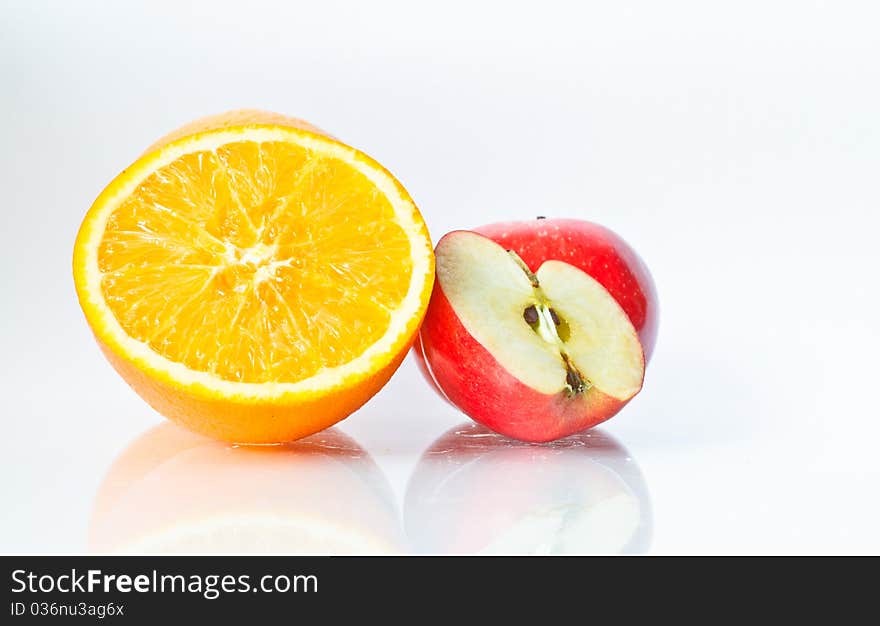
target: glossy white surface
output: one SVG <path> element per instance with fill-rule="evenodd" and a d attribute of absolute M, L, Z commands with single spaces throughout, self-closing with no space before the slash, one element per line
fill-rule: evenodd
<path fill-rule="evenodd" d="M 664 2 L 504 4 L 445 3 L 427 11 L 416 3 L 207 3 L 182 12 L 179 4 L 5 2 L 0 10 L 0 85 L 2 224 L 0 318 L 2 398 L 0 552 L 83 552 L 93 549 L 562 552 L 642 550 L 658 553 L 880 553 L 880 465 L 876 386 L 880 297 L 877 290 L 880 139 L 880 44 L 875 3 L 736 2 L 728 3 Z M 76 303 L 69 267 L 75 228 L 99 190 L 157 136 L 192 117 L 239 106 L 255 106 L 303 116 L 382 161 L 409 188 L 436 239 L 450 229 L 539 214 L 584 217 L 614 228 L 640 252 L 654 274 L 661 300 L 660 339 L 641 394 L 602 430 L 553 448 L 510 446 L 471 432 L 463 417 L 434 396 L 409 360 L 386 388 L 338 430 L 288 451 L 225 450 L 164 426 L 159 444 L 145 434 L 163 421 L 128 389 L 98 354 Z M 124 449 L 149 449 L 154 465 L 129 467 Z"/>

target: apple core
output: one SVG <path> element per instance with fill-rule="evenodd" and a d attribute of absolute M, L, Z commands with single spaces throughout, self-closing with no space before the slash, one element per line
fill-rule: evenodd
<path fill-rule="evenodd" d="M 566 369 L 566 385 L 569 395 L 582 393 L 592 388 L 592 383 L 579 372 L 565 348 L 565 342 L 571 332 L 567 324 L 563 324 L 563 320 L 554 309 L 550 307 L 549 300 L 541 290 L 540 282 L 536 276 L 513 250 L 506 250 L 521 269 L 525 272 L 534 291 L 536 302 L 526 307 L 523 313 L 523 318 L 542 340 L 553 346 L 558 350 Z"/>

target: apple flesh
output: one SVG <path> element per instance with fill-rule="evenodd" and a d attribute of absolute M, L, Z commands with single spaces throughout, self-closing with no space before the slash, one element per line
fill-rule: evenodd
<path fill-rule="evenodd" d="M 447 400 L 478 422 L 499 433 L 520 440 L 538 442 L 554 440 L 590 428 L 612 417 L 641 389 L 646 360 L 637 330 L 628 314 L 606 287 L 584 270 L 567 261 L 551 259 L 537 262 L 533 251 L 530 264 L 517 253 L 474 231 L 453 231 L 442 238 L 436 249 L 437 277 L 432 298 L 415 347 L 416 356 L 426 376 Z"/>
<path fill-rule="evenodd" d="M 539 218 L 534 220 L 496 223 L 483 226 L 473 230 L 492 239 L 506 249 L 515 251 L 532 271 L 536 271 L 547 260 L 564 261 L 584 271 L 606 288 L 628 315 L 639 335 L 646 361 L 650 361 L 656 342 L 659 312 L 656 292 L 653 280 L 645 264 L 636 252 L 618 235 L 609 229 L 589 221 L 573 219 L 549 219 Z"/>

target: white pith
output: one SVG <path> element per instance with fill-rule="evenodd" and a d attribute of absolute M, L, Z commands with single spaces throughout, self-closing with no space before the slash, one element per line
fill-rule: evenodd
<path fill-rule="evenodd" d="M 529 387 L 546 394 L 559 393 L 567 388 L 566 377 L 568 372 L 557 345 L 533 330 L 523 318 L 524 308 L 537 304 L 536 291 L 525 273 L 503 247 L 479 234 L 461 231 L 449 235 L 440 242 L 436 250 L 437 278 L 442 290 L 466 331 L 490 353 L 507 372 Z M 602 285 L 580 269 L 562 261 L 546 261 L 536 273 L 542 291 L 558 314 L 567 324 L 570 332 L 565 342 L 565 351 L 580 373 L 602 392 L 620 400 L 630 399 L 641 388 L 644 366 L 641 346 L 636 332 L 626 313 Z"/>
<path fill-rule="evenodd" d="M 78 238 L 74 263 L 82 266 L 83 283 L 78 290 L 84 309 L 94 311 L 97 319 L 90 320 L 100 339 L 143 369 L 158 373 L 196 391 L 204 390 L 227 397 L 261 399 L 321 391 L 372 371 L 389 358 L 421 306 L 421 295 L 430 274 L 431 252 L 423 225 L 418 221 L 416 208 L 387 172 L 366 156 L 352 148 L 310 133 L 275 127 L 248 127 L 231 129 L 182 139 L 136 162 L 124 175 L 128 177 L 123 184 L 111 184 L 95 204 L 100 210 L 89 215 Z M 374 184 L 379 192 L 387 198 L 394 211 L 394 219 L 407 234 L 412 254 L 412 281 L 399 307 L 391 312 L 388 332 L 358 357 L 340 366 L 321 370 L 313 376 L 296 382 L 247 383 L 230 381 L 206 372 L 196 371 L 163 356 L 127 334 L 104 301 L 98 259 L 98 248 L 108 219 L 113 212 L 150 174 L 188 153 L 200 150 L 215 150 L 224 144 L 243 140 L 258 142 L 292 141 L 316 154 L 336 158 L 348 163 Z M 266 267 L 260 270 L 268 274 L 274 268 Z"/>

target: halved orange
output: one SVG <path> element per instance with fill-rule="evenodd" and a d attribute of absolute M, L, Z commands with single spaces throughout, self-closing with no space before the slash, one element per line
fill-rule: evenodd
<path fill-rule="evenodd" d="M 229 442 L 266 443 L 295 440 L 332 425 L 362 405 L 385 384 L 403 359 L 424 314 L 434 277 L 433 251 L 425 223 L 407 192 L 389 172 L 368 156 L 329 137 L 303 121 L 258 111 L 236 111 L 194 122 L 162 139 L 108 185 L 88 211 L 75 242 L 73 272 L 80 304 L 103 352 L 126 381 L 159 412 L 191 429 Z"/>

